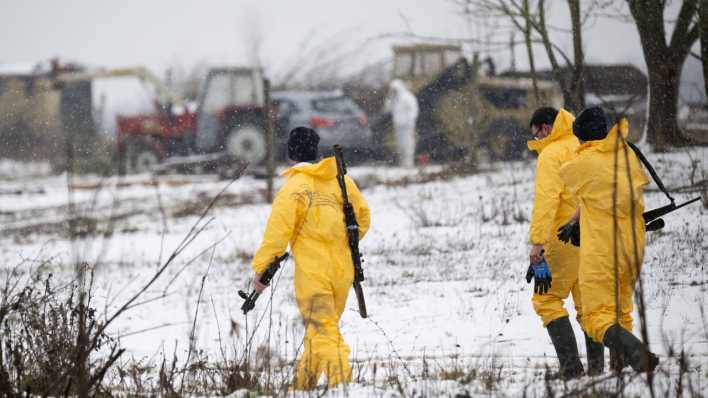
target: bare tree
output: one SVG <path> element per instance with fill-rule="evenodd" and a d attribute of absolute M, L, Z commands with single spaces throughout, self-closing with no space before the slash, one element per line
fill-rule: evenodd
<path fill-rule="evenodd" d="M 699 14 L 701 50 L 700 54 L 703 67 L 704 80 L 705 92 L 708 97 L 708 0 L 701 0 L 700 3 Z"/>
<path fill-rule="evenodd" d="M 263 58 L 263 49 L 266 38 L 266 32 L 260 14 L 256 8 L 246 5 L 240 14 L 238 25 L 241 38 L 246 45 L 246 58 L 248 65 L 257 68 L 262 69 L 266 63 Z"/>
<path fill-rule="evenodd" d="M 638 31 L 649 76 L 649 101 L 647 131 L 647 139 L 658 150 L 664 150 L 671 146 L 687 144 L 688 140 L 682 135 L 677 122 L 677 110 L 681 70 L 692 47 L 699 37 L 700 27 L 699 22 L 699 0 L 684 0 L 673 24 L 673 30 L 669 38 L 666 31 L 668 21 L 664 14 L 669 2 L 658 0 L 626 0 Z M 700 0 L 703 7 L 705 7 L 705 0 Z"/>
<path fill-rule="evenodd" d="M 190 66 L 183 64 L 178 61 L 174 61 L 168 72 L 169 79 L 165 79 L 169 82 L 169 87 L 180 97 L 188 101 L 197 101 L 201 87 L 208 70 L 208 65 L 205 60 L 201 60 L 194 63 Z"/>
<path fill-rule="evenodd" d="M 607 0 L 589 0 L 581 5 L 581 0 L 567 0 L 570 19 L 570 30 L 557 28 L 548 23 L 547 16 L 548 3 L 544 0 L 452 0 L 462 8 L 466 14 L 473 14 L 483 18 L 497 18 L 506 19 L 511 23 L 511 27 L 522 33 L 529 61 L 530 70 L 535 86 L 536 70 L 533 48 L 533 44 L 541 44 L 546 52 L 554 77 L 559 84 L 564 96 L 565 107 L 579 112 L 585 105 L 584 60 L 582 33 L 583 27 L 591 18 L 596 10 L 602 8 L 607 4 Z M 561 47 L 556 44 L 557 38 L 551 31 L 558 31 L 572 34 L 573 49 L 572 60 L 570 55 L 565 53 Z"/>
<path fill-rule="evenodd" d="M 531 19 L 536 18 L 531 11 L 537 7 L 537 3 L 531 4 L 529 0 L 451 0 L 464 10 L 463 13 L 469 17 L 486 18 L 498 18 L 507 19 L 511 24 L 512 29 L 520 31 L 523 37 L 523 43 L 526 49 L 533 86 L 535 98 L 539 98 L 535 64 L 535 59 L 533 50 L 534 34 L 534 24 Z M 509 45 L 513 46 L 517 44 L 512 37 Z"/>
<path fill-rule="evenodd" d="M 538 0 L 537 7 L 537 17 L 529 19 L 535 29 L 539 34 L 541 41 L 548 56 L 555 79 L 559 83 L 564 96 L 565 107 L 575 111 L 580 111 L 585 105 L 584 76 L 583 72 L 584 58 L 582 47 L 582 25 L 580 13 L 580 0 L 568 0 L 570 14 L 572 38 L 574 50 L 574 61 L 552 42 L 547 21 L 545 0 Z M 556 51 L 565 61 L 566 66 L 562 67 L 556 55 Z M 567 78 L 566 71 L 570 71 L 571 79 Z"/>
<path fill-rule="evenodd" d="M 529 0 L 523 0 L 522 5 L 522 10 L 524 17 L 524 24 L 521 30 L 523 34 L 525 47 L 526 47 L 530 73 L 531 73 L 535 99 L 538 101 L 540 98 L 538 88 L 536 73 L 535 62 L 532 44 L 532 26 L 531 22 Z"/>
<path fill-rule="evenodd" d="M 572 68 L 572 77 L 570 83 L 570 93 L 574 96 L 568 107 L 578 111 L 585 107 L 584 61 L 584 55 L 582 45 L 582 25 L 580 0 L 568 0 L 568 4 L 570 12 L 574 54 L 574 62 Z"/>
<path fill-rule="evenodd" d="M 324 39 L 317 39 L 314 29 L 309 33 L 305 39 L 300 42 L 296 50 L 273 74 L 274 87 L 278 89 L 287 88 L 328 89 L 340 88 L 347 78 L 358 71 L 351 66 L 361 64 L 361 56 L 373 39 L 366 40 L 346 39 L 354 33 L 352 29 L 346 29 L 333 34 Z"/>

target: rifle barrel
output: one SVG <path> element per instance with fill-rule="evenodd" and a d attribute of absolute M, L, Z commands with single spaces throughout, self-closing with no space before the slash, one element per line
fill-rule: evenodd
<path fill-rule="evenodd" d="M 643 216 L 645 223 L 651 222 L 658 218 L 662 217 L 665 215 L 681 208 L 697 201 L 701 199 L 700 197 L 697 197 L 685 202 L 678 205 L 672 202 L 668 205 L 664 206 L 644 212 Z"/>

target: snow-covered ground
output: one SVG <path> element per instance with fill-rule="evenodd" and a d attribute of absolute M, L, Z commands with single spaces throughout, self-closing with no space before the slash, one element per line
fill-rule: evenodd
<path fill-rule="evenodd" d="M 365 292 L 370 318 L 362 320 L 357 313 L 355 296 L 351 295 L 340 326 L 351 348 L 355 378 L 361 381 L 332 394 L 363 396 L 485 394 L 515 396 L 523 394 L 546 396 L 544 381 L 545 366 L 556 367 L 553 347 L 530 303 L 531 289 L 524 279 L 527 262 L 527 233 L 533 193 L 533 161 L 491 164 L 483 172 L 465 176 L 448 175 L 439 167 L 409 171 L 395 168 L 353 167 L 349 172 L 361 185 L 372 209 L 372 228 L 360 246 L 365 258 Z M 36 177 L 0 181 L 0 260 L 5 267 L 41 265 L 58 277 L 72 278 L 74 257 L 95 268 L 93 303 L 101 313 L 112 313 L 144 285 L 188 233 L 212 198 L 229 183 L 210 176 L 164 176 L 153 178 L 145 175 L 122 178 L 76 178 L 69 196 L 66 176 Z M 123 314 L 110 330 L 127 350 L 126 360 L 159 361 L 162 355 L 186 358 L 193 327 L 196 347 L 213 361 L 232 356 L 249 342 L 255 347 L 268 347 L 276 358 L 290 363 L 300 347 L 303 332 L 292 292 L 292 261 L 288 261 L 268 292 L 246 318 L 241 312 L 237 289 L 248 290 L 251 277 L 250 258 L 260 242 L 270 207 L 264 200 L 265 181 L 246 176 L 230 185 L 205 220 L 208 225 L 143 296 L 140 305 Z M 643 273 L 651 348 L 664 358 L 663 370 L 676 373 L 670 350 L 686 350 L 698 390 L 708 394 L 708 321 L 706 317 L 708 242 L 708 212 L 700 202 L 667 216 L 665 229 L 649 234 Z M 648 156 L 679 202 L 700 194 L 683 188 L 708 175 L 708 148 L 694 148 L 686 151 Z M 73 245 L 67 238 L 68 201 L 71 197 L 80 213 L 80 237 Z M 645 197 L 647 209 L 666 204 L 666 199 L 652 183 Z M 584 353 L 583 334 L 574 323 L 578 344 Z M 640 377 L 627 391 L 642 394 Z M 400 391 L 392 381 L 395 375 L 405 382 Z"/>

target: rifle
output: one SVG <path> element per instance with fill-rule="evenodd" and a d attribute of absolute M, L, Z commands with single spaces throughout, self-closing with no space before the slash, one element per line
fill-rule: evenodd
<path fill-rule="evenodd" d="M 656 171 L 638 147 L 632 143 L 626 140 L 626 144 L 630 147 L 647 170 L 656 184 L 669 200 L 670 204 L 644 212 L 642 216 L 645 223 L 645 228 L 646 232 L 655 231 L 661 229 L 665 226 L 665 222 L 661 217 L 701 199 L 700 197 L 696 197 L 687 201 L 677 205 L 674 198 L 670 195 Z M 579 223 L 572 224 L 568 223 L 561 227 L 558 231 L 558 239 L 566 243 L 570 242 L 576 246 L 580 246 L 580 238 Z"/>
<path fill-rule="evenodd" d="M 677 205 L 672 201 L 669 205 L 664 206 L 644 212 L 643 216 L 646 226 L 646 231 L 654 231 L 663 228 L 665 224 L 661 217 L 678 209 L 685 206 L 697 201 L 701 199 L 700 197 L 697 197 Z"/>
<path fill-rule="evenodd" d="M 285 252 L 282 256 L 274 258 L 273 262 L 271 262 L 265 272 L 261 276 L 259 280 L 261 284 L 268 285 L 272 279 L 281 266 L 281 263 L 289 257 L 289 253 Z M 238 295 L 245 300 L 241 308 L 244 314 L 246 314 L 255 307 L 255 303 L 260 295 L 255 289 L 249 295 L 245 292 L 241 290 L 238 291 Z"/>
<path fill-rule="evenodd" d="M 337 166 L 337 180 L 342 194 L 344 218 L 347 232 L 347 236 L 354 269 L 354 276 L 353 285 L 356 295 L 361 318 L 367 318 L 367 310 L 361 283 L 364 279 L 361 254 L 359 250 L 359 228 L 352 204 L 349 202 L 345 180 L 346 168 L 343 157 L 343 148 L 339 145 L 334 145 L 333 148 Z"/>
<path fill-rule="evenodd" d="M 645 167 L 658 187 L 666 196 L 669 200 L 670 204 L 644 212 L 643 217 L 646 227 L 646 232 L 659 230 L 665 226 L 665 223 L 661 217 L 678 209 L 697 201 L 701 199 L 699 196 L 678 205 L 676 205 L 673 197 L 669 194 L 662 181 L 648 160 L 637 146 L 627 140 L 627 145 L 631 148 Z"/>

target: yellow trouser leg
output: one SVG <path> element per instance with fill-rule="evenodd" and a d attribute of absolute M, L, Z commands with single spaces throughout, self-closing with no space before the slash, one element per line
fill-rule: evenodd
<path fill-rule="evenodd" d="M 554 242 L 546 245 L 546 250 L 545 257 L 552 275 L 552 283 L 551 287 L 547 293 L 542 295 L 534 294 L 532 298 L 532 302 L 535 312 L 541 317 L 544 326 L 557 319 L 568 316 L 568 312 L 564 307 L 564 302 L 572 291 L 574 304 L 578 314 L 578 320 L 582 313 L 580 295 L 577 282 L 578 278 L 578 252 L 577 248 L 565 247 Z"/>
<path fill-rule="evenodd" d="M 580 288 L 583 297 L 582 304 L 583 316 L 582 320 L 583 328 L 594 341 L 602 342 L 606 331 L 611 325 L 618 323 L 631 333 L 633 325 L 632 315 L 633 307 L 632 297 L 634 290 L 634 281 L 632 277 L 632 273 L 625 269 L 620 271 L 618 297 L 620 306 L 618 315 L 616 308 L 614 265 L 610 264 L 597 264 L 593 266 L 582 267 L 579 280 Z"/>
<path fill-rule="evenodd" d="M 302 354 L 298 361 L 294 383 L 294 389 L 311 389 L 315 387 L 320 377 L 324 373 L 327 378 L 329 386 L 333 387 L 341 383 L 345 383 L 351 381 L 351 369 L 349 363 L 349 348 L 343 339 L 338 326 L 348 292 L 348 286 L 335 286 L 324 278 L 319 276 L 314 277 L 299 273 L 296 277 L 296 297 L 301 314 L 304 320 L 306 329 Z"/>

